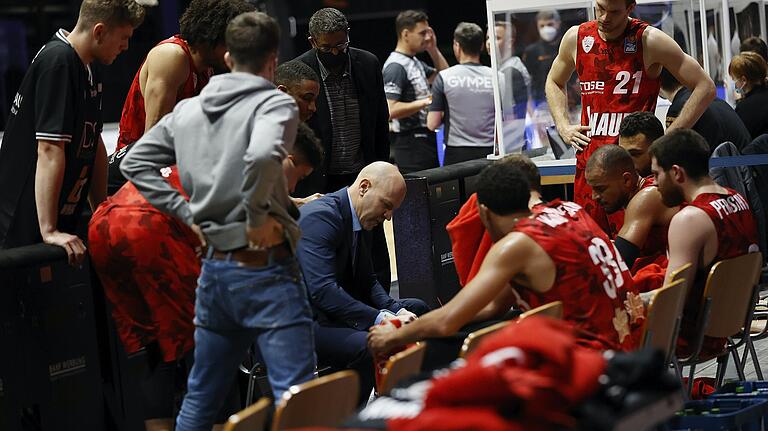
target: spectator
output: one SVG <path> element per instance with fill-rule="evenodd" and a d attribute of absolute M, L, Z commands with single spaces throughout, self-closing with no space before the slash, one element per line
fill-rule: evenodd
<path fill-rule="evenodd" d="M 740 47 L 740 53 L 749 52 L 754 52 L 758 54 L 768 63 L 768 47 L 765 42 L 760 38 L 756 36 L 753 36 L 748 38 L 741 42 Z"/>
<path fill-rule="evenodd" d="M 545 85 L 547 76 L 554 60 L 557 55 L 560 43 L 560 33 L 561 21 L 559 13 L 555 10 L 541 10 L 536 15 L 536 23 L 540 40 L 528 45 L 523 54 L 523 61 L 531 76 L 531 96 L 535 108 L 546 102 L 545 91 Z"/>
<path fill-rule="evenodd" d="M 750 133 L 736 112 L 728 103 L 716 97 L 706 108 L 700 117 L 691 128 L 702 136 L 709 145 L 710 153 L 723 142 L 730 141 L 740 150 L 751 142 Z M 683 86 L 665 67 L 660 74 L 660 95 L 671 102 L 666 118 L 666 127 L 670 126 L 680 114 L 685 104 L 691 95 L 691 90 Z"/>
<path fill-rule="evenodd" d="M 250 345 L 256 343 L 269 371 L 269 379 L 276 401 L 290 386 L 312 380 L 315 367 L 311 312 L 300 270 L 293 254 L 300 233 L 296 220 L 298 212 L 290 200 L 281 163 L 293 145 L 299 120 L 295 101 L 272 84 L 279 41 L 279 27 L 274 19 L 261 12 L 249 12 L 234 18 L 227 27 L 225 60 L 233 73 L 213 77 L 200 96 L 183 101 L 140 139 L 126 156 L 121 169 L 151 204 L 163 211 L 174 215 L 192 228 L 209 247 L 202 265 L 195 307 L 195 359 L 188 381 L 188 389 L 177 420 L 177 431 L 210 430 L 217 409 L 232 380 L 232 375 Z M 176 163 L 183 188 L 190 196 L 189 202 L 160 176 L 159 169 Z"/>
<path fill-rule="evenodd" d="M 512 111 L 515 118 L 524 118 L 531 85 L 531 77 L 525 65 L 519 56 L 515 55 L 515 45 L 517 38 L 517 30 L 513 22 L 496 21 L 494 28 L 498 57 L 498 71 L 503 77 L 505 88 L 502 100 L 503 107 Z M 486 37 L 486 51 L 491 54 L 490 37 L 490 30 Z"/>
<path fill-rule="evenodd" d="M 459 64 L 440 71 L 432 86 L 432 103 L 429 108 L 427 123 L 429 129 L 433 131 L 445 123 L 444 133 L 446 146 L 444 164 L 449 165 L 468 160 L 483 158 L 493 153 L 495 118 L 495 109 L 493 96 L 492 69 L 481 64 L 479 58 L 483 45 L 483 31 L 478 25 L 470 23 L 460 23 L 456 28 L 454 33 L 453 50 Z"/>
<path fill-rule="evenodd" d="M 437 47 L 436 37 L 428 22 L 427 14 L 419 11 L 405 10 L 397 16 L 395 23 L 398 39 L 396 47 L 385 62 L 383 71 L 384 85 L 390 116 L 390 130 L 393 134 L 390 154 L 403 174 L 439 166 L 435 133 L 427 129 L 427 120 L 428 108 L 431 103 L 430 85 L 436 77 L 438 72 L 448 67 L 447 62 Z M 431 67 L 414 56 L 424 51 L 428 53 L 435 67 Z"/>
<path fill-rule="evenodd" d="M 735 110 L 749 131 L 752 140 L 763 134 L 768 132 L 768 86 L 766 82 L 766 74 L 768 66 L 763 58 L 755 52 L 743 52 L 732 59 L 728 71 L 735 84 L 735 91 L 741 96 L 737 102 Z"/>
<path fill-rule="evenodd" d="M 643 177 L 647 177 L 651 175 L 650 155 L 647 153 L 650 146 L 655 140 L 664 135 L 664 127 L 660 121 L 653 112 L 639 111 L 625 116 L 620 125 L 619 132 L 619 139 L 618 144 L 627 151 L 632 158 L 637 172 Z"/>
<path fill-rule="evenodd" d="M 0 248 L 9 248 L 43 242 L 65 248 L 70 264 L 79 264 L 85 256 L 85 244 L 75 234 L 87 198 L 94 209 L 106 198 L 107 164 L 106 150 L 101 137 L 102 86 L 101 71 L 92 63 L 111 64 L 120 53 L 128 48 L 128 41 L 136 27 L 144 20 L 144 8 L 132 0 L 83 0 L 76 25 L 72 32 L 60 29 L 34 58 L 14 99 L 0 152 L 0 208 Z"/>
<path fill-rule="evenodd" d="M 389 116 L 380 63 L 373 53 L 349 46 L 349 25 L 345 16 L 338 9 L 324 8 L 314 13 L 309 22 L 310 42 L 313 48 L 297 58 L 311 67 L 321 77 L 321 86 L 317 104 L 317 113 L 308 122 L 322 142 L 325 150 L 325 163 L 317 173 L 299 184 L 295 195 L 301 197 L 319 193 L 334 192 L 352 183 L 364 166 L 375 161 L 389 161 L 390 147 L 388 123 Z M 375 258 L 377 278 L 388 293 L 391 279 L 389 255 L 383 226 L 377 226 L 372 233 L 371 250 Z"/>
<path fill-rule="evenodd" d="M 416 299 L 395 300 L 388 295 L 377 280 L 373 271 L 373 261 L 366 245 L 370 241 L 369 230 L 389 219 L 405 198 L 406 189 L 403 177 L 393 165 L 383 162 L 376 162 L 365 167 L 350 186 L 328 194 L 302 207 L 300 221 L 302 236 L 297 247 L 297 255 L 304 273 L 312 304 L 317 317 L 314 327 L 315 344 L 319 363 L 337 369 L 353 368 L 361 377 L 361 403 L 367 399 L 373 384 L 372 358 L 366 347 L 367 329 L 386 319 L 402 319 L 406 322 L 430 310 L 423 301 Z"/>

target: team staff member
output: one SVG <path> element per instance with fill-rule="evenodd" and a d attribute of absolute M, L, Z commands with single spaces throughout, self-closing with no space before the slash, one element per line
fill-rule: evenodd
<path fill-rule="evenodd" d="M 223 61 L 223 55 L 226 50 L 224 43 L 224 35 L 227 25 L 231 19 L 240 14 L 255 9 L 246 0 L 193 0 L 179 21 L 180 33 L 162 41 L 149 51 L 144 62 L 135 76 L 126 98 L 120 122 L 117 146 L 118 150 L 136 141 L 176 105 L 180 100 L 197 95 L 206 84 L 213 73 L 219 73 L 228 71 Z"/>
<path fill-rule="evenodd" d="M 436 135 L 427 128 L 427 109 L 431 102 L 430 85 L 436 77 L 438 72 L 449 67 L 447 62 L 437 47 L 436 37 L 428 22 L 427 14 L 419 11 L 405 10 L 397 16 L 395 23 L 398 39 L 396 47 L 384 63 L 383 73 L 384 87 L 389 110 L 390 126 L 393 138 L 391 145 L 391 155 L 401 172 L 406 173 L 438 167 Z M 414 56 L 424 51 L 428 53 L 435 67 L 431 67 Z"/>
<path fill-rule="evenodd" d="M 363 167 L 376 161 L 389 161 L 390 149 L 387 100 L 385 96 L 381 65 L 376 56 L 369 52 L 350 46 L 350 25 L 343 13 L 333 8 L 323 8 L 314 13 L 309 21 L 310 43 L 313 48 L 296 58 L 311 67 L 320 78 L 321 87 L 317 103 L 317 114 L 308 122 L 322 142 L 327 156 L 324 164 L 314 175 L 299 184 L 295 196 L 302 197 L 310 196 L 314 193 L 331 193 L 352 183 Z M 372 249 L 378 279 L 388 292 L 391 280 L 388 250 L 383 225 L 373 230 Z"/>
<path fill-rule="evenodd" d="M 592 197 L 603 207 L 608 215 L 622 210 L 624 219 L 622 228 L 614 238 L 616 246 L 633 274 L 650 263 L 657 263 L 666 268 L 667 233 L 670 221 L 680 208 L 665 206 L 655 184 L 653 177 L 642 177 L 636 170 L 630 155 L 622 147 L 610 145 L 598 148 L 587 162 L 585 177 L 592 190 Z M 662 287 L 658 285 L 651 288 Z"/>
<path fill-rule="evenodd" d="M 200 96 L 183 101 L 137 142 L 120 168 L 149 201 L 159 209 L 175 215 L 187 225 L 200 227 L 210 246 L 203 264 L 196 294 L 195 315 L 195 359 L 188 381 L 188 389 L 177 422 L 177 430 L 210 430 L 216 411 L 248 346 L 256 342 L 269 371 L 269 378 L 276 400 L 291 386 L 312 379 L 315 368 L 312 319 L 305 287 L 293 252 L 300 233 L 295 219 L 298 212 L 290 200 L 281 164 L 293 146 L 298 122 L 298 111 L 291 97 L 277 90 L 271 82 L 277 62 L 279 27 L 274 19 L 259 11 L 238 15 L 227 27 L 225 60 L 234 72 L 213 77 Z M 177 162 L 183 188 L 190 196 L 189 202 L 160 176 L 159 169 Z"/>
<path fill-rule="evenodd" d="M 665 281 L 669 283 L 673 271 L 690 262 L 695 275 L 693 283 L 689 288 L 683 313 L 677 351 L 680 358 L 690 355 L 704 287 L 712 265 L 718 261 L 758 251 L 757 233 L 753 216 L 746 199 L 735 191 L 719 186 L 709 176 L 709 148 L 704 138 L 693 130 L 682 129 L 668 134 L 656 141 L 650 149 L 653 174 L 665 205 L 672 207 L 688 202 L 672 219 L 669 228 L 669 262 Z M 702 354 L 706 354 L 711 351 L 720 351 L 725 343 L 725 339 L 705 337 Z"/>
<path fill-rule="evenodd" d="M 529 209 L 530 190 L 525 175 L 510 164 L 497 163 L 484 170 L 477 182 L 478 209 L 482 220 L 495 243 L 486 256 L 478 274 L 447 304 L 394 331 L 388 332 L 374 326 L 369 333 L 369 347 L 376 353 L 386 353 L 399 346 L 431 337 L 449 336 L 469 322 L 499 318 L 515 304 L 525 310 L 554 301 L 564 301 L 564 318 L 582 331 L 582 344 L 597 349 L 631 349 L 636 347 L 636 333 L 643 314 L 642 300 L 633 292 L 632 281 L 629 271 L 608 237 L 577 204 L 557 200 Z"/>
<path fill-rule="evenodd" d="M 576 174 L 574 188 L 575 200 L 607 231 L 619 228 L 621 216 L 609 221 L 601 207 L 591 199 L 591 192 L 584 176 L 584 168 L 589 157 L 599 146 L 617 143 L 621 121 L 625 115 L 637 111 L 654 111 L 659 90 L 659 78 L 662 68 L 666 68 L 687 87 L 692 89 L 691 96 L 670 129 L 689 127 L 695 123 L 715 96 L 714 84 L 695 60 L 684 53 L 673 39 L 661 31 L 629 16 L 635 7 L 635 0 L 596 0 L 596 19 L 571 28 L 564 35 L 559 52 L 548 75 L 546 87 L 547 100 L 560 136 L 577 150 Z M 565 84 L 575 69 L 581 85 L 582 114 L 581 124 L 571 125 L 567 115 Z"/>
<path fill-rule="evenodd" d="M 454 32 L 453 50 L 459 64 L 440 71 L 432 86 L 432 102 L 427 119 L 427 126 L 432 131 L 445 123 L 445 166 L 468 160 L 483 158 L 493 153 L 494 135 L 494 108 L 492 78 L 492 69 L 481 64 L 479 58 L 484 42 L 484 37 L 481 27 L 472 23 L 459 23 Z"/>
<path fill-rule="evenodd" d="M 0 248 L 9 248 L 42 242 L 65 247 L 71 265 L 81 262 L 85 253 L 84 241 L 74 235 L 87 197 L 93 209 L 106 198 L 106 151 L 101 137 L 102 125 L 102 84 L 100 71 L 93 63 L 111 64 L 117 56 L 128 47 L 128 41 L 134 30 L 143 21 L 144 9 L 135 0 L 86 0 L 81 3 L 77 24 L 72 32 L 60 29 L 36 55 L 14 99 L 0 152 L 0 232 Z"/>

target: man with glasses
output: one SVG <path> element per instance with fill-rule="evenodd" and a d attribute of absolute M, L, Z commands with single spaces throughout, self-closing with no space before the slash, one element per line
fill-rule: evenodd
<path fill-rule="evenodd" d="M 323 8 L 314 13 L 309 22 L 309 42 L 313 48 L 296 58 L 312 68 L 321 79 L 320 92 L 316 104 L 316 112 L 307 123 L 321 140 L 326 156 L 324 163 L 309 177 L 298 185 L 295 196 L 303 197 L 316 193 L 334 192 L 353 183 L 364 166 L 376 161 L 389 161 L 388 111 L 380 63 L 374 54 L 364 50 L 350 47 L 350 29 L 346 18 L 339 10 L 332 8 Z M 372 254 L 377 277 L 385 289 L 389 291 L 390 277 L 389 259 L 383 227 L 379 226 L 373 231 Z"/>
<path fill-rule="evenodd" d="M 437 167 L 438 161 L 435 133 L 427 128 L 428 107 L 431 103 L 430 86 L 438 72 L 448 67 L 447 61 L 438 49 L 434 32 L 429 25 L 427 16 L 423 11 L 405 10 L 398 15 L 395 22 L 398 39 L 396 47 L 385 62 L 383 71 L 386 94 L 393 134 L 392 155 L 401 172 L 406 173 Z M 414 56 L 426 50 L 433 62 L 434 68 L 429 66 Z"/>

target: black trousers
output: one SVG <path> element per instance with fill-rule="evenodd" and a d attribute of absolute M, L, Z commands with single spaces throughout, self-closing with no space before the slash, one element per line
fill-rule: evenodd
<path fill-rule="evenodd" d="M 403 174 L 439 167 L 439 163 L 438 159 L 436 137 L 435 133 L 425 128 L 420 128 L 407 131 L 389 134 L 391 138 L 390 156 Z"/>
<path fill-rule="evenodd" d="M 446 146 L 444 161 L 444 165 L 449 165 L 471 160 L 481 159 L 485 159 L 487 155 L 493 153 L 493 146 L 483 147 L 453 146 Z"/>

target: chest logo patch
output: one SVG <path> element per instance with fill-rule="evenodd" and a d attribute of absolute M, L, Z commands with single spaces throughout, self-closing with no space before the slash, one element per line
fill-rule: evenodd
<path fill-rule="evenodd" d="M 587 36 L 582 39 L 581 45 L 585 53 L 589 53 L 592 48 L 594 44 L 594 40 L 595 40 L 593 36 Z"/>
<path fill-rule="evenodd" d="M 632 36 L 629 36 L 625 38 L 624 43 L 624 53 L 630 54 L 631 53 L 636 53 L 637 51 L 637 41 L 636 37 Z"/>

